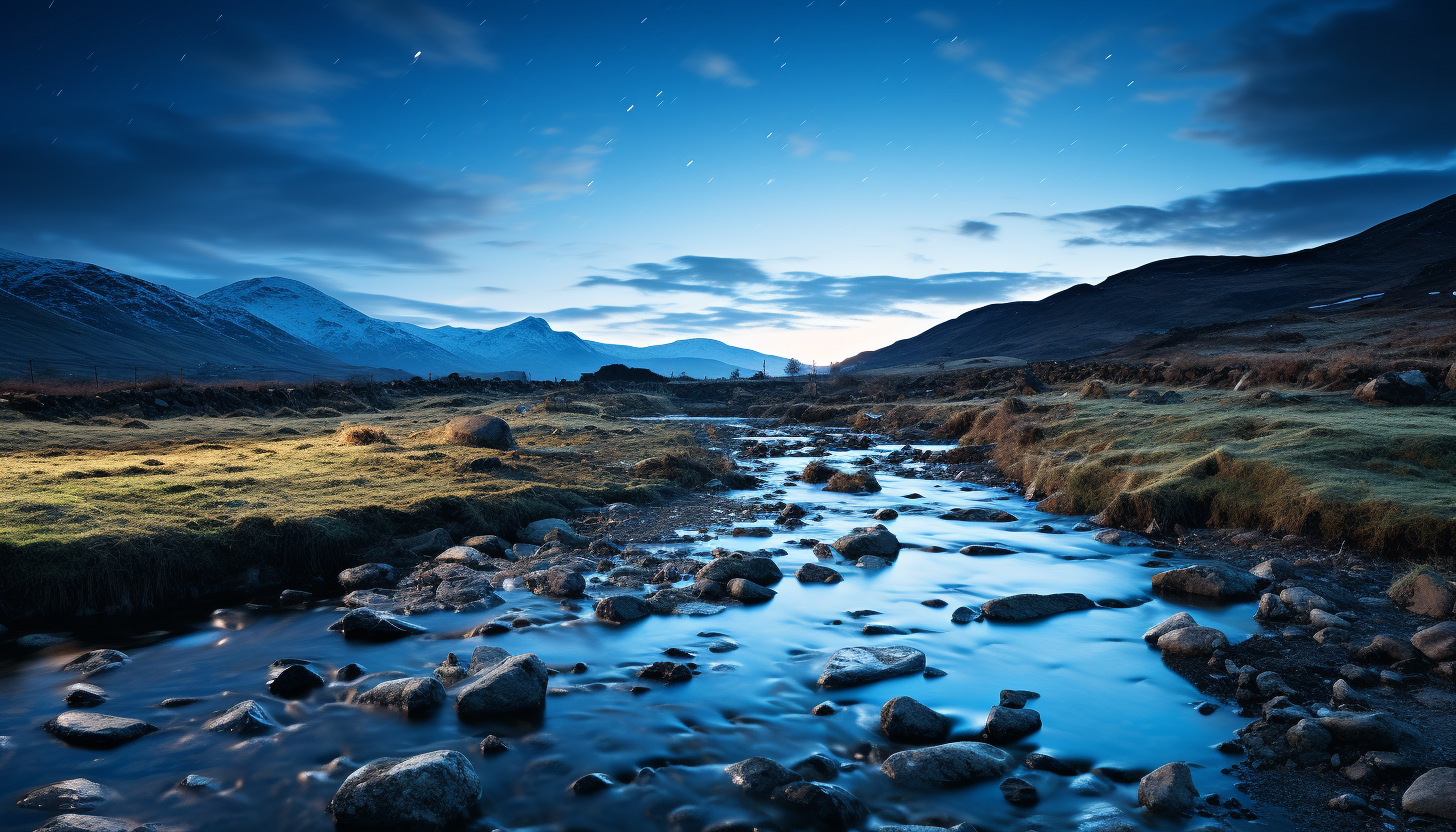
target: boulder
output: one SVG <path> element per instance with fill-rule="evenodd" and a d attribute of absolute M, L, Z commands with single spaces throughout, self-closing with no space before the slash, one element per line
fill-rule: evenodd
<path fill-rule="evenodd" d="M 1380 712 L 1361 713 L 1344 712 L 1320 718 L 1317 723 L 1328 732 L 1336 744 L 1353 746 L 1363 750 L 1398 751 L 1405 747 L 1419 746 L 1423 743 L 1419 732 L 1412 726 L 1388 714 Z"/>
<path fill-rule="evenodd" d="M 534 713 L 544 709 L 548 679 L 547 668 L 535 654 L 522 654 L 505 660 L 459 688 L 455 708 L 460 718 L 469 721 Z"/>
<path fill-rule="evenodd" d="M 590 773 L 579 778 L 568 786 L 568 791 L 577 795 L 585 795 L 594 794 L 610 788 L 615 784 L 610 777 L 602 773 Z"/>
<path fill-rule="evenodd" d="M 36 830 L 36 832 L 149 832 L 151 825 L 143 826 L 129 820 L 72 813 L 68 813 L 54 816 Z"/>
<path fill-rule="evenodd" d="M 1294 576 L 1294 568 L 1288 561 L 1282 558 L 1273 558 L 1257 564 L 1248 571 L 1257 577 L 1262 578 L 1272 583 L 1287 579 Z"/>
<path fill-rule="evenodd" d="M 506 650 L 492 645 L 483 645 L 473 648 L 468 667 L 468 674 L 472 676 L 481 674 L 499 665 L 512 655 Z"/>
<path fill-rule="evenodd" d="M 821 484 L 826 483 L 834 476 L 840 474 L 838 470 L 820 460 L 814 460 L 807 464 L 800 477 L 803 482 L 811 484 Z"/>
<path fill-rule="evenodd" d="M 850 533 L 839 538 L 832 543 L 832 548 L 846 558 L 852 560 L 868 555 L 889 559 L 897 558 L 900 547 L 897 537 L 882 526 L 878 526 L 855 528 Z"/>
<path fill-rule="evenodd" d="M 1198 626 L 1194 618 L 1188 612 L 1178 612 L 1148 630 L 1143 634 L 1143 638 L 1146 642 L 1156 644 L 1159 638 L 1163 635 L 1174 630 L 1190 627 Z"/>
<path fill-rule="evenodd" d="M 1031 700 L 1040 698 L 1040 694 L 1036 692 L 1027 690 L 1004 689 L 999 692 L 999 706 L 1016 709 L 1023 708 Z"/>
<path fill-rule="evenodd" d="M 1068 612 L 1095 608 L 1095 603 L 1080 593 L 1057 593 L 1044 595 L 1034 594 L 1021 594 L 985 601 L 980 608 L 982 613 L 988 620 L 1009 622 L 1032 620 Z"/>
<path fill-rule="evenodd" d="M 80 656 L 63 666 L 62 670 L 80 674 L 83 678 L 121 667 L 131 662 L 130 657 L 120 651 L 109 649 L 102 649 L 88 652 Z"/>
<path fill-rule="evenodd" d="M 869 814 L 865 805 L 849 791 L 839 786 L 817 782 L 798 781 L 781 786 L 771 795 L 774 802 L 784 805 L 804 820 L 812 828 L 826 832 L 841 832 L 858 826 Z"/>
<path fill-rule="evenodd" d="M 695 575 L 697 581 L 713 581 L 724 584 L 736 578 L 741 578 L 763 586 L 771 585 L 779 582 L 783 576 L 781 568 L 772 559 L 764 557 L 754 557 L 741 559 L 729 557 L 720 557 L 704 565 Z"/>
<path fill-rule="evenodd" d="M 831 656 L 818 680 L 818 684 L 826 688 L 844 688 L 862 685 L 885 679 L 919 673 L 925 669 L 926 658 L 923 652 L 907 646 L 884 646 L 880 647 L 849 647 L 838 650 Z"/>
<path fill-rule="evenodd" d="M 533 594 L 559 597 L 574 598 L 584 596 L 586 588 L 586 581 L 582 575 L 566 567 L 554 567 L 529 573 L 526 577 L 526 586 Z"/>
<path fill-rule="evenodd" d="M 371 641 L 388 641 L 425 632 L 425 628 L 398 618 L 369 609 L 354 609 L 330 625 L 328 630 L 342 633 L 346 639 L 353 639 Z"/>
<path fill-rule="evenodd" d="M 338 573 L 337 580 L 340 586 L 347 590 L 369 589 L 389 586 L 393 585 L 396 579 L 396 571 L 392 565 L 383 563 L 368 563 L 349 568 Z"/>
<path fill-rule="evenodd" d="M 1456 621 L 1445 621 L 1415 633 L 1411 638 L 1411 644 L 1424 656 L 1434 662 L 1445 662 L 1456 658 Z"/>
<path fill-rule="evenodd" d="M 470 761 L 458 751 L 435 751 L 408 758 L 384 758 L 372 761 L 349 775 L 327 806 L 337 825 L 346 828 L 437 830 L 466 817 L 478 799 L 481 789 L 479 777 Z"/>
<path fill-rule="evenodd" d="M 1005 707 L 998 705 L 992 707 L 989 711 L 984 731 L 984 735 L 989 742 L 998 744 L 1013 742 L 1040 730 L 1042 722 L 1038 711 L 1030 709 Z"/>
<path fill-rule="evenodd" d="M 1437 817 L 1449 820 L 1456 820 L 1456 768 L 1443 767 L 1432 769 L 1417 777 L 1402 795 L 1401 806 L 1406 812 Z"/>
<path fill-rule="evenodd" d="M 77 683 L 67 687 L 65 695 L 63 699 L 69 707 L 78 708 L 96 707 L 108 701 L 109 697 L 103 689 L 94 685 L 83 683 Z"/>
<path fill-rule="evenodd" d="M 444 704 L 446 697 L 445 687 L 439 679 L 430 676 L 387 680 L 358 696 L 356 700 L 359 704 L 396 709 L 411 717 L 431 714 Z"/>
<path fill-rule="evenodd" d="M 815 563 L 805 563 L 796 571 L 795 576 L 800 583 L 820 583 L 831 584 L 843 581 L 842 574 L 832 568 Z"/>
<path fill-rule="evenodd" d="M 647 602 L 636 596 L 630 595 L 614 595 L 605 597 L 596 602 L 594 609 L 594 614 L 597 619 L 614 623 L 625 623 L 646 617 L 651 614 L 651 607 Z"/>
<path fill-rule="evenodd" d="M 269 691 L 280 698 L 289 699 L 301 698 L 309 694 L 313 689 L 322 687 L 326 684 L 323 678 L 303 664 L 291 664 L 282 667 L 273 672 L 267 684 Z"/>
<path fill-rule="evenodd" d="M 898 696 L 887 701 L 882 707 L 880 714 L 880 727 L 885 736 L 894 742 L 909 744 L 932 744 L 940 742 L 948 735 L 951 727 L 950 719 L 908 696 Z"/>
<path fill-rule="evenodd" d="M 777 595 L 775 591 L 743 578 L 733 578 L 726 583 L 726 591 L 729 596 L 745 604 L 755 604 L 767 602 Z"/>
<path fill-rule="evenodd" d="M 396 538 L 394 543 L 412 554 L 427 557 L 431 557 L 444 551 L 453 546 L 453 540 L 449 533 L 443 528 L 439 528 L 407 538 Z"/>
<path fill-rule="evenodd" d="M 449 444 L 473 447 L 480 447 L 498 450 L 509 450 L 516 446 L 510 427 L 505 421 L 497 417 L 482 415 L 456 417 L 447 423 L 444 429 L 444 441 Z"/>
<path fill-rule="evenodd" d="M 865 470 L 851 474 L 843 473 L 837 473 L 830 477 L 824 487 L 824 491 L 846 493 L 872 493 L 881 491 L 882 487 L 872 473 Z"/>
<path fill-rule="evenodd" d="M 546 544 L 546 535 L 553 531 L 563 531 L 575 534 L 569 523 L 561 519 L 549 518 L 535 521 L 527 525 L 517 533 L 518 540 L 540 546 Z"/>
<path fill-rule="evenodd" d="M 923 748 L 903 751 L 893 754 L 882 763 L 881 771 L 901 785 L 917 787 L 942 787 L 957 786 L 1003 776 L 1013 768 L 1013 760 L 1010 754 L 994 746 L 978 742 L 954 742 Z"/>
<path fill-rule="evenodd" d="M 1439 394 L 1419 370 L 1407 370 L 1386 372 L 1355 389 L 1353 397 L 1365 403 L 1404 406 L 1423 405 L 1438 398 Z"/>
<path fill-rule="evenodd" d="M 763 757 L 752 757 L 745 760 L 726 766 L 725 771 L 730 777 L 733 783 L 749 795 L 758 798 L 767 798 L 777 789 L 788 784 L 802 781 L 802 776 L 771 759 Z"/>
<path fill-rule="evenodd" d="M 1181 656 L 1209 656 L 1216 650 L 1227 647 L 1229 643 L 1225 635 L 1217 629 L 1203 626 L 1193 626 L 1173 630 L 1160 636 L 1156 644 L 1157 648 L 1166 655 Z"/>
<path fill-rule="evenodd" d="M 1301 719 L 1285 732 L 1285 739 L 1291 749 L 1298 753 L 1325 753 L 1333 742 L 1330 733 L 1316 722 L 1309 719 Z"/>
<path fill-rule="evenodd" d="M 231 732 L 246 735 L 260 734 L 278 726 L 262 706 L 252 700 L 245 700 L 208 720 L 202 726 L 204 730 L 219 732 Z"/>
<path fill-rule="evenodd" d="M 1281 591 L 1279 597 L 1282 603 L 1291 610 L 1307 614 L 1311 609 L 1321 609 L 1332 612 L 1336 610 L 1336 605 L 1324 597 L 1304 587 L 1290 587 Z"/>
<path fill-rule="evenodd" d="M 1169 815 L 1182 815 L 1191 813 L 1199 796 L 1193 781 L 1191 770 L 1187 764 L 1182 762 L 1173 762 L 1165 765 L 1142 777 L 1138 786 L 1138 804 L 1156 814 Z"/>
<path fill-rule="evenodd" d="M 1261 580 L 1249 572 L 1220 563 L 1207 563 L 1170 570 L 1156 574 L 1152 577 L 1152 587 L 1156 592 L 1208 597 L 1223 600 L 1233 600 L 1256 597 Z"/>
<path fill-rule="evenodd" d="M 1017 521 L 1015 516 L 1003 510 L 985 507 L 954 508 L 938 516 L 940 519 L 965 522 L 1007 523 Z"/>
<path fill-rule="evenodd" d="M 1261 597 L 1254 617 L 1261 621 L 1280 621 L 1288 618 L 1289 612 L 1278 595 L 1271 593 L 1264 593 Z"/>
<path fill-rule="evenodd" d="M 82 778 L 76 778 L 48 785 L 29 791 L 16 802 L 19 807 L 57 812 L 91 812 L 106 801 L 115 797 L 115 793 L 101 784 Z"/>
<path fill-rule="evenodd" d="M 1039 800 L 1039 795 L 1035 787 L 1027 781 L 1018 777 L 1011 777 L 1003 781 L 999 786 L 1005 800 L 1012 805 L 1023 807 L 1035 805 Z M 1084 831 L 1079 828 L 1079 832 Z"/>
<path fill-rule="evenodd" d="M 70 711 L 56 716 L 44 725 L 45 730 L 68 744 L 81 747 L 105 749 L 122 745 L 159 730 L 154 726 L 136 719 L 106 715 L 90 712 Z"/>
<path fill-rule="evenodd" d="M 1417 614 L 1435 618 L 1449 617 L 1456 602 L 1456 587 L 1432 569 L 1421 569 L 1403 576 L 1389 589 L 1389 597 L 1402 608 Z"/>
<path fill-rule="evenodd" d="M 461 545 L 472 549 L 489 558 L 506 558 L 511 547 L 508 542 L 495 535 L 479 535 L 466 538 L 461 541 Z"/>

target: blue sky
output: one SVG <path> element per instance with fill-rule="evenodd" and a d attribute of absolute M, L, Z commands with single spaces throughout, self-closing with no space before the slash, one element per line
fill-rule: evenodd
<path fill-rule="evenodd" d="M 1456 60 L 1445 41 L 1456 28 L 1456 4 L 1426 0 L 1367 2 L 990 2 L 930 4 L 827 0 L 783 2 L 219 2 L 131 3 L 25 0 L 9 4 L 0 117 L 0 248 L 96 262 L 197 293 L 236 279 L 277 274 L 304 279 L 376 316 L 431 325 L 499 326 L 531 313 L 596 340 L 641 344 L 701 335 L 821 363 L 906 337 L 982 303 L 1037 297 L 1159 258 L 1199 253 L 1272 253 L 1329 241 L 1456 192 Z"/>

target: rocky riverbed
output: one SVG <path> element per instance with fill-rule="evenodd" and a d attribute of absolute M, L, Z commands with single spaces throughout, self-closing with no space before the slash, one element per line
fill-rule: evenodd
<path fill-rule="evenodd" d="M 702 491 L 662 507 L 607 506 L 500 536 L 451 539 L 440 530 L 378 549 L 388 557 L 341 574 L 336 596 L 299 590 L 138 633 L 9 635 L 0 675 L 0 830 L 437 828 L 573 830 L 925 829 L 1042 830 L 1432 828 L 1451 802 L 1448 671 L 1436 633 L 1411 640 L 1423 619 L 1381 599 L 1390 576 L 1357 560 L 1286 542 L 1191 533 L 1176 546 L 1041 513 L 999 482 L 978 450 L 901 446 L 843 433 L 792 434 L 722 426 L 759 489 Z"/>

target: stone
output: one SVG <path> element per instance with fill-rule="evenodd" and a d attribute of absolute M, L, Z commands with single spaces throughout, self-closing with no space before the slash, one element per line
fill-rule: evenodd
<path fill-rule="evenodd" d="M 509 747 L 497 736 L 492 734 L 487 736 L 481 740 L 479 747 L 482 754 L 487 755 L 492 755 L 508 751 Z"/>
<path fill-rule="evenodd" d="M 398 710 L 411 717 L 426 716 L 436 711 L 444 704 L 446 697 L 445 687 L 439 679 L 431 676 L 387 680 L 358 696 L 355 701 L 361 704 Z"/>
<path fill-rule="evenodd" d="M 992 545 L 972 544 L 962 547 L 959 551 L 960 554 L 971 556 L 1002 556 L 1015 554 L 1014 550 L 999 546 Z"/>
<path fill-rule="evenodd" d="M 79 812 L 84 813 L 93 811 L 106 801 L 115 797 L 115 793 L 101 784 L 82 778 L 76 778 L 41 787 L 28 792 L 17 801 L 19 807 L 58 812 Z"/>
<path fill-rule="evenodd" d="M 1357 649 L 1352 655 L 1355 661 L 1370 664 L 1391 664 L 1415 659 L 1418 653 L 1409 642 L 1386 634 L 1378 634 L 1372 638 L 1369 644 Z"/>
<path fill-rule="evenodd" d="M 1364 810 L 1369 808 L 1369 804 L 1363 799 L 1351 793 L 1343 793 L 1329 800 L 1326 806 L 1332 810 L 1347 812 Z"/>
<path fill-rule="evenodd" d="M 452 419 L 444 427 L 444 440 L 447 444 L 503 450 L 510 450 L 516 446 L 510 426 L 501 418 L 483 415 L 463 416 Z"/>
<path fill-rule="evenodd" d="M 312 601 L 314 597 L 313 593 L 294 589 L 284 590 L 280 595 L 279 600 L 280 605 L 285 607 L 302 606 Z"/>
<path fill-rule="evenodd" d="M 890 567 L 890 562 L 885 559 L 878 556 L 870 555 L 865 555 L 855 561 L 855 566 L 862 569 L 873 570 L 884 569 Z"/>
<path fill-rule="evenodd" d="M 624 623 L 644 618 L 651 614 L 652 608 L 647 602 L 636 596 L 628 595 L 605 596 L 594 604 L 594 614 L 597 619 L 614 623 Z"/>
<path fill-rule="evenodd" d="M 326 684 L 322 677 L 302 664 L 296 664 L 283 667 L 275 672 L 267 683 L 269 691 L 283 699 L 293 699 L 305 697 L 314 689 L 322 687 Z"/>
<path fill-rule="evenodd" d="M 1328 731 L 1336 744 L 1347 745 L 1366 750 L 1399 751 L 1405 747 L 1420 746 L 1422 742 L 1419 732 L 1412 726 L 1388 714 L 1379 712 L 1361 713 L 1343 712 L 1334 715 L 1322 717 L 1317 720 L 1319 725 Z"/>
<path fill-rule="evenodd" d="M 1265 671 L 1257 674 L 1255 678 L 1255 685 L 1259 692 L 1267 697 L 1282 695 L 1288 697 L 1298 696 L 1295 692 L 1276 671 Z"/>
<path fill-rule="evenodd" d="M 1358 400 L 1366 403 L 1405 406 L 1423 405 L 1438 398 L 1439 394 L 1420 371 L 1412 369 L 1403 371 L 1389 371 L 1355 388 L 1353 396 Z"/>
<path fill-rule="evenodd" d="M 1388 596 L 1397 604 L 1408 611 L 1434 618 L 1449 618 L 1456 600 L 1456 587 L 1432 569 L 1422 568 L 1403 576 L 1393 584 Z"/>
<path fill-rule="evenodd" d="M 63 666 L 62 670 L 79 674 L 84 678 L 124 666 L 131 661 L 130 657 L 120 651 L 108 649 L 89 651 Z"/>
<path fill-rule="evenodd" d="M 67 813 L 53 817 L 35 831 L 38 832 L 136 832 L 140 830 L 147 832 L 148 828 L 129 820 L 72 813 Z"/>
<path fill-rule="evenodd" d="M 1077 767 L 1070 763 L 1044 753 L 1032 752 L 1026 756 L 1023 762 L 1028 769 L 1048 772 L 1063 776 L 1072 776 L 1077 774 Z"/>
<path fill-rule="evenodd" d="M 347 682 L 356 680 L 365 674 L 365 669 L 360 665 L 356 663 L 350 663 L 335 670 L 334 677 L 335 681 Z"/>
<path fill-rule="evenodd" d="M 926 658 L 923 652 L 907 646 L 883 646 L 879 647 L 847 647 L 836 651 L 828 661 L 818 680 L 818 684 L 826 688 L 844 688 L 862 685 L 885 679 L 919 673 L 925 669 Z"/>
<path fill-rule="evenodd" d="M 841 832 L 856 827 L 868 816 L 869 812 L 862 802 L 846 789 L 835 785 L 817 782 L 797 781 L 781 786 L 772 793 L 773 802 L 782 804 L 806 820 L 811 827 L 826 832 Z"/>
<path fill-rule="evenodd" d="M 431 557 L 444 551 L 453 545 L 453 540 L 447 531 L 441 527 L 427 532 L 407 538 L 398 538 L 394 542 L 412 554 L 427 557 Z"/>
<path fill-rule="evenodd" d="M 1225 635 L 1217 629 L 1201 626 L 1193 626 L 1170 631 L 1159 638 L 1156 646 L 1163 654 L 1178 656 L 1210 656 L 1217 650 L 1227 647 L 1229 643 Z"/>
<path fill-rule="evenodd" d="M 70 708 L 86 708 L 98 706 L 108 701 L 109 697 L 103 689 L 94 685 L 83 683 L 78 683 L 69 686 L 63 699 Z"/>
<path fill-rule="evenodd" d="M 535 654 L 524 654 L 510 657 L 459 687 L 455 707 L 460 719 L 470 721 L 535 713 L 544 709 L 548 678 L 546 666 Z"/>
<path fill-rule="evenodd" d="M 763 757 L 752 757 L 745 760 L 726 766 L 725 770 L 734 784 L 750 796 L 758 798 L 767 798 L 777 789 L 788 784 L 802 781 L 802 777 L 797 773 L 771 759 Z"/>
<path fill-rule="evenodd" d="M 1261 621 L 1280 621 L 1289 618 L 1289 612 L 1278 595 L 1271 593 L 1264 593 L 1261 597 L 1254 617 Z"/>
<path fill-rule="evenodd" d="M 1282 558 L 1274 558 L 1262 562 L 1251 568 L 1249 572 L 1257 577 L 1265 579 L 1272 583 L 1284 580 L 1294 576 L 1294 568 L 1288 561 Z"/>
<path fill-rule="evenodd" d="M 1063 613 L 1090 609 L 1095 607 L 1094 601 L 1079 593 L 1021 594 L 988 600 L 981 605 L 981 612 L 988 620 L 1008 622 L 1033 620 Z"/>
<path fill-rule="evenodd" d="M 880 714 L 880 727 L 885 736 L 894 742 L 909 744 L 932 744 L 940 742 L 948 735 L 951 727 L 950 719 L 908 696 L 900 696 L 891 699 L 883 705 Z"/>
<path fill-rule="evenodd" d="M 952 787 L 1003 776 L 1013 768 L 1013 760 L 1010 754 L 994 746 L 978 742 L 955 742 L 894 753 L 881 764 L 881 771 L 899 784 L 915 787 Z"/>
<path fill-rule="evenodd" d="M 705 565 L 694 576 L 697 581 L 713 581 L 724 584 L 735 578 L 741 578 L 765 586 L 778 583 L 783 577 L 782 570 L 773 560 L 763 557 L 756 557 L 740 559 L 722 556 Z"/>
<path fill-rule="evenodd" d="M 878 526 L 857 528 L 831 543 L 832 548 L 847 559 L 856 560 L 867 555 L 890 559 L 897 558 L 901 545 L 897 537 L 882 526 Z"/>
<path fill-rule="evenodd" d="M 112 748 L 133 741 L 158 730 L 156 726 L 134 719 L 107 715 L 90 712 L 70 711 L 56 716 L 44 725 L 45 730 L 70 745 L 102 749 Z"/>
<path fill-rule="evenodd" d="M 1312 609 L 1321 609 L 1332 612 L 1336 609 L 1334 604 L 1322 596 L 1304 587 L 1289 587 L 1280 592 L 1280 599 L 1286 607 L 1297 612 L 1307 613 Z"/>
<path fill-rule="evenodd" d="M 684 664 L 667 661 L 659 661 L 639 669 L 637 676 L 641 678 L 652 679 L 669 683 L 691 681 L 693 671 Z"/>
<path fill-rule="evenodd" d="M 835 473 L 824 486 L 824 491 L 843 493 L 875 493 L 881 491 L 882 487 L 873 474 L 868 471 L 861 471 L 853 473 Z"/>
<path fill-rule="evenodd" d="M 895 509 L 889 508 L 884 508 L 878 510 L 872 515 L 873 519 L 884 521 L 898 519 L 899 513 Z"/>
<path fill-rule="evenodd" d="M 203 729 L 218 732 L 230 732 L 245 735 L 254 735 L 264 733 L 278 726 L 264 708 L 253 700 L 244 700 L 203 723 Z"/>
<path fill-rule="evenodd" d="M 565 520 L 554 518 L 537 520 L 527 525 L 518 532 L 517 536 L 520 541 L 540 546 L 546 544 L 546 535 L 553 531 L 563 531 L 575 534 L 570 524 Z"/>
<path fill-rule="evenodd" d="M 349 568 L 338 573 L 337 581 L 342 588 L 349 590 L 369 589 L 392 586 L 396 579 L 396 572 L 393 566 L 385 563 L 368 563 Z"/>
<path fill-rule="evenodd" d="M 952 623 L 962 624 L 971 622 L 976 616 L 976 611 L 966 606 L 961 606 L 953 610 L 951 617 Z"/>
<path fill-rule="evenodd" d="M 526 586 L 533 594 L 571 598 L 580 597 L 585 594 L 586 582 L 582 575 L 565 567 L 554 567 L 549 569 L 532 572 L 526 576 Z"/>
<path fill-rule="evenodd" d="M 939 519 L 964 522 L 1006 523 L 1014 522 L 1018 519 L 1013 515 L 1003 510 L 985 507 L 952 508 L 945 513 L 938 515 Z"/>
<path fill-rule="evenodd" d="M 1191 812 L 1198 798 L 1198 793 L 1193 781 L 1191 769 L 1184 762 L 1173 762 L 1165 765 L 1142 777 L 1138 786 L 1138 804 L 1156 814 L 1169 815 L 1183 815 Z"/>
<path fill-rule="evenodd" d="M 1155 574 L 1152 578 L 1152 587 L 1155 592 L 1173 594 L 1192 595 L 1223 600 L 1234 600 L 1255 597 L 1261 580 L 1247 571 L 1238 569 L 1222 563 L 1206 563 L 1170 570 Z"/>
<path fill-rule="evenodd" d="M 1309 620 L 1309 624 L 1313 627 L 1321 629 L 1330 627 L 1343 628 L 1348 628 L 1350 625 L 1348 621 L 1332 613 L 1319 609 L 1311 609 L 1308 614 Z"/>
<path fill-rule="evenodd" d="M 814 754 L 791 766 L 792 770 L 801 775 L 804 779 L 823 782 L 835 779 L 840 771 L 835 760 L 823 754 Z"/>
<path fill-rule="evenodd" d="M 1456 820 L 1456 768 L 1442 767 L 1428 770 L 1415 779 L 1402 795 L 1401 808 L 1408 812 L 1451 820 Z"/>
<path fill-rule="evenodd" d="M 1005 800 L 1012 805 L 1023 807 L 1034 805 L 1038 802 L 1039 796 L 1035 787 L 1026 780 L 1016 777 L 1004 779 L 999 787 Z"/>
<path fill-rule="evenodd" d="M 455 751 L 434 751 L 408 758 L 383 758 L 370 762 L 348 776 L 327 806 L 337 824 L 342 827 L 389 829 L 438 830 L 468 816 L 480 796 L 481 784 L 473 766 L 463 754 Z"/>
<path fill-rule="evenodd" d="M 1356 692 L 1345 679 L 1336 679 L 1332 686 L 1331 707 L 1362 708 L 1368 705 L 1366 697 Z"/>
<path fill-rule="evenodd" d="M 1040 713 L 1032 709 L 1003 707 L 998 705 L 990 708 L 983 735 L 992 743 L 1002 743 L 1013 742 L 1038 731 L 1041 727 Z"/>
<path fill-rule="evenodd" d="M 775 591 L 743 578 L 733 578 L 727 582 L 726 591 L 729 596 L 745 604 L 757 604 L 769 601 L 776 595 Z"/>
<path fill-rule="evenodd" d="M 814 563 L 805 563 L 796 571 L 795 576 L 800 583 L 820 583 L 831 584 L 840 582 L 844 579 L 839 572 L 829 567 Z"/>
<path fill-rule="evenodd" d="M 1002 689 L 999 694 L 999 706 L 1016 709 L 1024 708 L 1028 701 L 1040 698 L 1040 694 L 1034 691 L 1007 689 Z"/>
<path fill-rule="evenodd" d="M 1301 719 L 1286 731 L 1285 738 L 1291 749 L 1298 753 L 1322 753 L 1328 750 L 1333 741 L 1330 733 L 1316 722 L 1309 719 Z"/>
<path fill-rule="evenodd" d="M 511 546 L 507 541 L 495 535 L 479 535 L 466 538 L 461 541 L 461 545 L 474 550 L 487 557 L 500 559 L 508 558 Z"/>
<path fill-rule="evenodd" d="M 568 787 L 568 791 L 577 795 L 584 795 L 593 794 L 610 788 L 616 784 L 607 775 L 600 773 L 592 773 L 580 777 Z"/>
<path fill-rule="evenodd" d="M 329 626 L 328 630 L 342 633 L 346 639 L 372 641 L 388 641 L 425 632 L 425 628 L 390 615 L 367 609 L 354 609 Z"/>
<path fill-rule="evenodd" d="M 1177 629 L 1198 626 L 1194 618 L 1188 612 L 1179 612 L 1146 631 L 1143 635 L 1143 641 L 1155 644 L 1162 635 Z"/>
<path fill-rule="evenodd" d="M 468 674 L 472 676 L 481 674 L 499 665 L 512 655 L 503 648 L 492 645 L 482 645 L 475 647 L 472 651 L 468 667 Z"/>
<path fill-rule="evenodd" d="M 1094 540 L 1105 545 L 1116 546 L 1153 546 L 1147 538 L 1129 531 L 1109 528 L 1100 530 L 1094 535 Z"/>
<path fill-rule="evenodd" d="M 1413 647 L 1428 659 L 1435 662 L 1443 662 L 1456 659 L 1456 621 L 1446 621 L 1434 625 L 1418 632 L 1411 637 L 1410 641 Z"/>

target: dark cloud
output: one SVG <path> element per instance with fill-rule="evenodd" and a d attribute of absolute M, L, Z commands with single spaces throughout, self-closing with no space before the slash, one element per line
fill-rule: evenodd
<path fill-rule="evenodd" d="M 625 306 L 599 305 L 588 307 L 572 307 L 554 310 L 540 315 L 550 321 L 592 321 L 620 315 L 637 315 L 656 311 L 656 307 L 648 304 Z"/>
<path fill-rule="evenodd" d="M 623 278 L 595 275 L 585 278 L 576 285 L 583 287 L 606 286 L 634 288 L 644 292 L 662 293 L 675 292 L 692 292 L 730 297 L 736 295 L 740 287 L 766 285 L 773 280 L 750 259 L 697 256 L 681 256 L 666 263 L 637 263 L 625 271 L 635 276 Z"/>
<path fill-rule="evenodd" d="M 310 153 L 218 128 L 198 119 L 161 112 L 147 112 L 127 122 L 93 114 L 88 120 L 114 126 L 103 132 L 76 131 L 57 139 L 13 132 L 0 137 L 0 245 L 28 251 L 64 249 L 109 253 L 208 275 L 257 274 L 257 262 L 347 264 L 353 260 L 383 262 L 395 268 L 448 267 L 451 259 L 434 243 L 443 236 L 470 229 L 489 209 L 484 198 L 355 164 L 341 157 Z"/>
<path fill-rule="evenodd" d="M 739 327 L 765 327 L 785 329 L 796 329 L 811 326 L 822 329 L 822 322 L 812 321 L 800 315 L 782 311 L 760 311 L 735 307 L 714 306 L 705 308 L 698 312 L 667 312 L 648 318 L 616 324 L 612 328 L 633 328 L 645 327 L 657 330 L 701 334 L 706 330 Z"/>
<path fill-rule="evenodd" d="M 1345 237 L 1403 213 L 1412 211 L 1456 192 L 1456 168 L 1426 171 L 1399 171 L 1280 182 L 1254 187 L 1217 191 L 1176 201 L 1161 207 L 1129 205 L 1054 215 L 1045 219 L 1059 223 L 1095 226 L 1095 232 L 1066 239 L 1066 245 L 1164 245 L 1237 251 L 1281 250 Z"/>
<path fill-rule="evenodd" d="M 999 226 L 989 222 L 969 220 L 964 220 L 956 226 L 956 232 L 962 235 L 987 240 L 995 240 Z"/>
<path fill-rule="evenodd" d="M 1456 51 L 1451 45 L 1456 28 L 1456 4 L 1448 0 L 1400 0 L 1378 7 L 1346 7 L 1310 24 L 1288 19 L 1289 6 L 1283 5 L 1236 29 L 1228 46 L 1229 54 L 1213 62 L 1212 69 L 1237 74 L 1236 84 L 1209 99 L 1201 115 L 1209 126 L 1188 131 L 1187 135 L 1259 150 L 1275 157 L 1339 163 L 1375 157 L 1427 160 L 1445 160 L 1456 148 Z"/>

